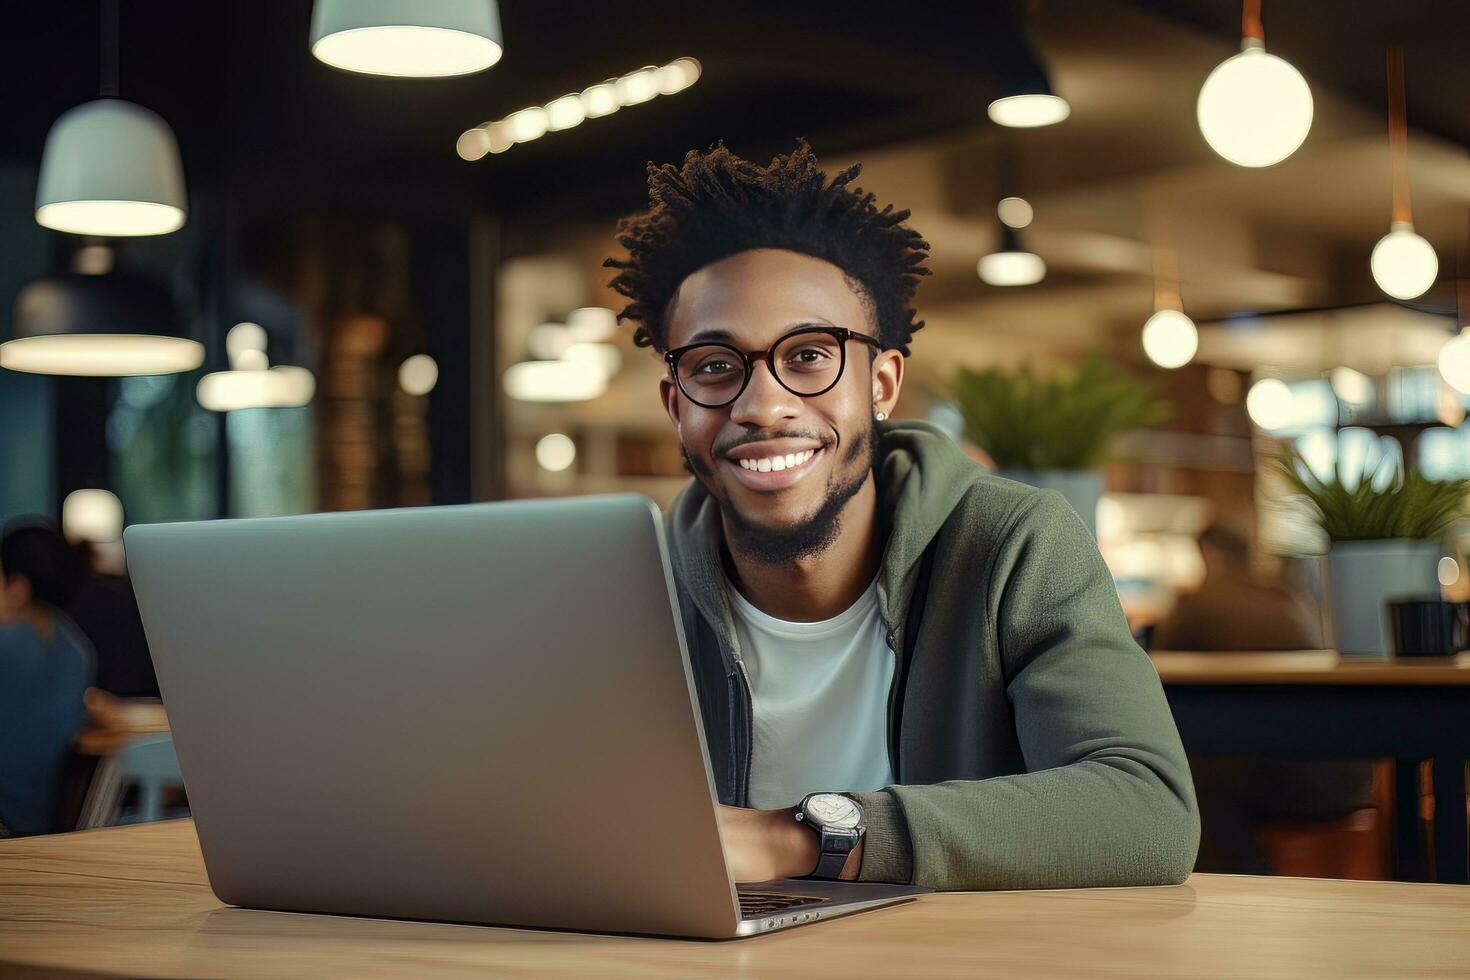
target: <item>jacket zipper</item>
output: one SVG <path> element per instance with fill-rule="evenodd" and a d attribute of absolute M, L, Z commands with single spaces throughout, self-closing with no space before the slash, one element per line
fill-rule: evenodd
<path fill-rule="evenodd" d="M 741 727 L 744 735 L 742 748 L 744 757 L 736 788 L 737 806 L 748 806 L 748 787 L 752 767 L 753 723 L 753 696 L 746 666 L 741 658 L 737 656 L 735 661 L 739 670 L 740 679 L 737 683 L 742 689 L 745 712 L 741 722 Z"/>
<path fill-rule="evenodd" d="M 897 746 L 895 709 L 900 677 L 900 669 L 904 666 L 895 645 L 897 630 L 886 625 L 886 644 L 894 658 L 894 667 L 888 691 L 885 739 L 890 766 L 895 783 L 899 782 L 899 770 L 896 747 Z"/>

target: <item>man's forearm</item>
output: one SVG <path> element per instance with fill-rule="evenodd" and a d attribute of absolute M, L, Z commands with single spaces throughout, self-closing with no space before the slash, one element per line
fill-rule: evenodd
<path fill-rule="evenodd" d="M 1162 884 L 1182 882 L 1193 866 L 1199 823 L 1188 796 L 1134 760 L 1091 760 L 1044 771 L 983 780 L 894 787 L 875 793 L 854 794 L 869 816 L 868 853 L 859 878 L 910 883 L 948 890 Z M 892 824 L 895 809 L 902 825 Z"/>
<path fill-rule="evenodd" d="M 720 832 L 731 872 L 737 882 L 759 881 L 810 875 L 815 868 L 819 855 L 818 836 L 795 819 L 796 807 L 773 810 L 756 810 L 721 805 L 718 809 Z M 861 866 L 863 845 L 861 841 L 848 858 L 841 875 L 845 879 L 855 879 Z"/>

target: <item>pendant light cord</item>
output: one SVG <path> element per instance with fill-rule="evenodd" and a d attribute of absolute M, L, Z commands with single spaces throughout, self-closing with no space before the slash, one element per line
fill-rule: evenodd
<path fill-rule="evenodd" d="M 1264 29 L 1261 17 L 1261 0 L 1243 0 L 1242 21 L 1242 38 L 1251 38 L 1264 43 Z"/>
<path fill-rule="evenodd" d="M 1151 247 L 1150 252 L 1154 284 L 1154 302 L 1155 312 L 1165 309 L 1182 310 L 1177 254 L 1171 225 L 1157 201 L 1151 199 L 1144 202 L 1144 221 Z"/>
<path fill-rule="evenodd" d="M 100 91 L 101 96 L 107 98 L 117 98 L 119 94 L 119 17 L 118 0 L 101 0 L 101 68 Z"/>
<path fill-rule="evenodd" d="M 1389 137 L 1392 191 L 1392 221 L 1412 222 L 1409 186 L 1407 178 L 1407 130 L 1405 98 L 1403 51 L 1401 46 L 1395 45 L 1388 48 L 1387 64 L 1389 112 Z"/>
<path fill-rule="evenodd" d="M 1470 256 L 1466 256 L 1470 249 L 1470 238 L 1467 238 L 1466 245 L 1461 248 L 1457 260 L 1457 316 L 1458 326 L 1461 331 L 1470 330 Z"/>

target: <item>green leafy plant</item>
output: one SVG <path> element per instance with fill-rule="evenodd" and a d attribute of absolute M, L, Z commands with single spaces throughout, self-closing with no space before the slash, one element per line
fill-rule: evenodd
<path fill-rule="evenodd" d="M 1465 515 L 1470 479 L 1434 480 L 1415 470 L 1404 473 L 1397 457 L 1384 452 L 1366 462 L 1355 484 L 1346 479 L 1339 461 L 1330 478 L 1323 478 L 1313 469 L 1296 446 L 1290 444 L 1274 461 L 1294 492 L 1309 504 L 1319 528 L 1332 542 L 1399 539 L 1430 540 L 1442 538 L 1452 523 Z"/>
<path fill-rule="evenodd" d="M 998 467 L 1005 469 L 1092 469 L 1106 462 L 1115 439 L 1124 432 L 1163 423 L 1173 416 L 1173 405 L 1158 397 L 1152 385 L 1136 379 L 1094 352 L 1076 367 L 1044 378 L 1034 373 L 1029 363 L 1013 371 L 994 369 L 980 371 L 958 368 L 944 396 L 953 402 L 964 417 L 966 437 L 986 452 Z"/>

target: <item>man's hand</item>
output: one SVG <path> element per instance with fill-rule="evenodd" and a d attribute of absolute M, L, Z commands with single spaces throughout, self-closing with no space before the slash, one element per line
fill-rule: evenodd
<path fill-rule="evenodd" d="M 724 850 L 731 874 L 737 882 L 753 882 L 809 875 L 815 869 L 819 855 L 818 836 L 795 820 L 795 807 L 776 810 L 759 810 L 719 805 L 716 811 Z M 861 865 L 862 841 L 850 855 L 840 877 L 854 880 Z"/>

